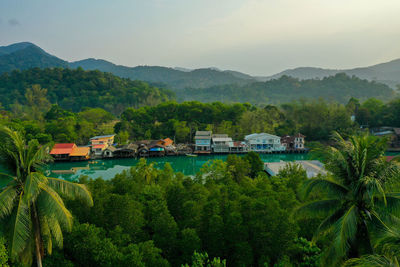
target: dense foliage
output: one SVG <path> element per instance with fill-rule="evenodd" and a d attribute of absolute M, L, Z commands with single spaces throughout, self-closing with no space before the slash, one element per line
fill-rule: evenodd
<path fill-rule="evenodd" d="M 218 102 L 213 103 L 185 102 L 180 104 L 173 102 L 164 103 L 151 107 L 144 107 L 137 109 L 130 108 L 124 111 L 121 117 L 121 122 L 116 124 L 115 129 L 117 133 L 124 132 L 128 133 L 131 139 L 143 139 L 167 137 L 175 137 L 177 142 L 191 142 L 196 130 L 211 130 L 216 133 L 226 133 L 236 140 L 243 140 L 245 135 L 257 132 L 265 132 L 278 135 L 294 134 L 300 132 L 306 135 L 308 140 L 328 140 L 332 131 L 339 131 L 343 133 L 352 132 L 356 127 L 350 118 L 351 114 L 343 105 L 335 104 L 330 104 L 321 100 L 312 102 L 293 102 L 280 107 L 269 105 L 263 108 L 256 107 L 249 104 L 225 104 Z"/>
<path fill-rule="evenodd" d="M 205 102 L 212 102 L 216 101 L 227 102 L 249 102 L 253 104 L 277 104 L 284 103 L 303 98 L 306 99 L 315 99 L 322 98 L 328 101 L 333 101 L 345 104 L 352 96 L 361 100 L 373 97 L 386 100 L 394 97 L 395 93 L 391 88 L 386 85 L 372 81 L 363 80 L 354 76 L 350 77 L 345 74 L 341 73 L 334 76 L 327 77 L 320 79 L 312 79 L 302 80 L 286 76 L 264 82 L 257 82 L 244 85 L 223 85 L 200 89 L 193 88 L 175 91 L 177 95 L 178 100 L 183 101 L 195 100 Z"/>
<path fill-rule="evenodd" d="M 143 105 L 153 105 L 167 100 L 173 97 L 169 91 L 150 86 L 147 83 L 120 78 L 109 73 L 105 73 L 98 71 L 85 71 L 79 68 L 75 70 L 57 68 L 51 69 L 44 69 L 35 68 L 23 71 L 14 71 L 0 75 L 0 93 L 2 105 L 7 109 L 15 110 L 20 105 L 28 105 L 27 90 L 35 85 L 39 85 L 46 90 L 41 95 L 51 103 L 57 104 L 63 108 L 73 111 L 78 112 L 84 107 L 99 107 L 115 114 L 118 114 L 128 107 L 139 107 Z"/>

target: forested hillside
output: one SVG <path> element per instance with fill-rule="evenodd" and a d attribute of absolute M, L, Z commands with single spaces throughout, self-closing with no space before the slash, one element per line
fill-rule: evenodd
<path fill-rule="evenodd" d="M 249 102 L 255 104 L 263 104 L 270 103 L 275 104 L 288 102 L 302 98 L 307 99 L 315 99 L 322 98 L 329 101 L 333 101 L 345 103 L 352 97 L 363 100 L 373 97 L 384 100 L 390 100 L 395 94 L 394 90 L 383 84 L 371 81 L 363 80 L 354 76 L 350 77 L 343 73 L 339 73 L 334 76 L 318 79 L 301 80 L 287 76 L 282 76 L 281 78 L 263 82 L 258 82 L 245 85 L 230 85 L 216 86 L 204 89 L 194 89 L 176 90 L 178 100 L 184 101 L 193 100 L 208 102 L 220 101 L 225 102 Z"/>
<path fill-rule="evenodd" d="M 61 107 L 75 112 L 79 111 L 84 107 L 101 107 L 112 113 L 117 114 L 121 113 L 126 107 L 139 107 L 145 105 L 154 105 L 172 98 L 174 94 L 166 90 L 151 86 L 144 82 L 121 78 L 109 73 L 105 73 L 98 71 L 85 71 L 81 69 L 74 70 L 57 68 L 51 69 L 44 69 L 34 68 L 23 71 L 15 71 L 0 75 L 0 102 L 5 109 L 12 110 L 17 113 L 21 105 L 33 105 L 30 102 L 42 101 L 53 104 L 57 104 Z"/>

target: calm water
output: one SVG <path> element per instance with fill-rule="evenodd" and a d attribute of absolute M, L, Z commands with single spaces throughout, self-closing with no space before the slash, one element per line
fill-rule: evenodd
<path fill-rule="evenodd" d="M 112 179 L 116 174 L 128 169 L 132 166 L 136 165 L 138 161 L 137 159 L 127 158 L 129 159 L 100 160 L 85 162 L 59 162 L 49 165 L 46 171 L 46 175 L 53 177 L 66 179 L 69 180 L 77 180 L 81 175 L 85 175 L 93 179 L 100 177 L 104 179 Z M 147 158 L 147 162 L 155 162 L 157 168 L 163 168 L 165 163 L 169 163 L 175 171 L 181 172 L 187 175 L 195 175 L 207 161 L 217 159 L 226 160 L 227 155 L 209 155 L 207 156 L 189 157 L 185 156 L 173 157 Z M 312 158 L 310 154 L 260 154 L 261 158 L 264 162 L 274 162 L 285 161 L 304 160 Z M 0 188 L 4 186 L 8 181 L 0 178 Z M 397 154 L 391 153 L 387 155 L 395 155 Z"/>
<path fill-rule="evenodd" d="M 128 169 L 132 166 L 136 165 L 139 160 L 131 158 L 124 159 L 116 159 L 98 160 L 86 162 L 60 162 L 51 164 L 47 170 L 46 174 L 52 177 L 59 178 L 63 178 L 69 180 L 74 180 L 78 178 L 82 175 L 86 175 L 93 179 L 100 177 L 104 179 L 112 179 L 116 174 Z M 153 158 L 148 158 L 146 162 L 155 162 L 157 168 L 163 168 L 165 163 L 169 163 L 175 171 L 181 172 L 187 175 L 195 175 L 207 161 L 217 159 L 226 160 L 227 155 L 210 155 L 206 156 L 202 155 L 197 157 L 177 156 Z M 271 162 L 288 161 L 308 159 L 310 156 L 307 154 L 260 154 L 261 157 L 264 162 Z"/>

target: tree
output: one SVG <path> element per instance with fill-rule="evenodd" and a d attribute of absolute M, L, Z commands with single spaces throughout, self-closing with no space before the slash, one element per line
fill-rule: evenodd
<path fill-rule="evenodd" d="M 326 167 L 333 175 L 311 179 L 305 183 L 305 192 L 306 196 L 311 192 L 320 190 L 327 197 L 303 205 L 297 210 L 297 214 L 304 216 L 326 216 L 315 233 L 315 239 L 323 235 L 331 236 L 333 242 L 324 253 L 325 265 L 334 264 L 343 260 L 347 257 L 358 257 L 372 252 L 371 240 L 374 229 L 386 228 L 385 219 L 396 215 L 396 209 L 400 203 L 400 194 L 389 192 L 388 187 L 390 181 L 399 176 L 399 168 L 393 163 L 385 161 L 384 154 L 386 147 L 386 140 L 367 135 L 350 137 L 349 141 L 345 141 L 339 134 L 335 134 L 336 147 L 330 147 L 327 153 Z"/>
<path fill-rule="evenodd" d="M 249 162 L 251 168 L 250 175 L 253 179 L 254 178 L 258 175 L 259 172 L 263 171 L 264 167 L 264 164 L 261 159 L 258 153 L 254 152 L 255 151 L 251 151 L 245 155 L 244 158 L 245 160 Z"/>
<path fill-rule="evenodd" d="M 6 248 L 4 244 L 4 239 L 2 238 L 0 238 L 0 266 L 4 267 L 8 267 L 8 254 Z"/>
<path fill-rule="evenodd" d="M 1 138 L 0 151 L 0 164 L 7 167 L 10 174 L 2 173 L 1 176 L 6 177 L 12 180 L 0 191 L 0 219 L 7 219 L 9 252 L 12 261 L 16 261 L 29 266 L 35 253 L 37 266 L 41 266 L 45 247 L 50 255 L 51 254 L 54 241 L 56 246 L 62 247 L 63 241 L 62 228 L 70 230 L 72 226 L 72 215 L 66 208 L 60 195 L 84 200 L 89 205 L 93 204 L 91 196 L 86 186 L 58 179 L 46 177 L 41 171 L 42 167 L 49 158 L 46 146 L 40 146 L 36 140 L 26 142 L 20 134 L 4 126 L 0 131 Z"/>

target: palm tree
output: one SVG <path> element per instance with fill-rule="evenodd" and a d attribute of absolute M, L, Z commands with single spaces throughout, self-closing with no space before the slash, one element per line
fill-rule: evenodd
<path fill-rule="evenodd" d="M 326 177 L 320 177 L 308 180 L 305 184 L 305 192 L 306 198 L 312 191 L 324 195 L 322 199 L 305 204 L 296 210 L 296 214 L 306 217 L 322 216 L 324 219 L 315 233 L 315 239 L 326 236 L 332 239 L 331 245 L 324 253 L 325 265 L 336 264 L 348 257 L 357 257 L 367 254 L 371 254 L 373 250 L 371 242 L 374 233 L 387 228 L 385 222 L 395 217 L 400 210 L 400 193 L 389 192 L 391 182 L 395 177 L 399 177 L 399 168 L 394 162 L 386 162 L 384 155 L 387 145 L 387 141 L 370 135 L 351 136 L 347 142 L 339 134 L 335 133 L 334 138 L 337 147 L 330 147 L 326 153 L 326 167 L 330 174 Z"/>
<path fill-rule="evenodd" d="M 359 258 L 354 258 L 349 260 L 345 262 L 344 267 L 386 267 L 391 266 L 396 267 L 400 267 L 400 230 L 397 225 L 397 228 L 392 228 L 386 231 L 383 236 L 377 242 L 375 249 L 379 254 L 365 255 Z"/>
<path fill-rule="evenodd" d="M 45 247 L 50 255 L 52 251 L 53 243 L 58 247 L 62 247 L 63 241 L 62 229 L 70 230 L 72 226 L 72 216 L 65 206 L 61 196 L 72 198 L 78 198 L 84 200 L 89 206 L 93 205 L 91 195 L 84 185 L 70 182 L 64 180 L 46 177 L 40 170 L 50 157 L 46 146 L 40 146 L 36 140 L 26 142 L 20 134 L 3 126 L 0 130 L 0 157 L 1 165 L 7 168 L 9 172 L 0 174 L 0 178 L 6 178 L 11 181 L 4 188 L 0 189 L 0 218 L 6 223 L 10 256 L 13 261 L 17 261 L 24 265 L 31 265 L 34 254 L 38 266 L 42 266 Z"/>

